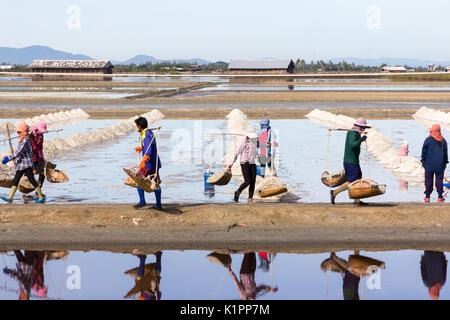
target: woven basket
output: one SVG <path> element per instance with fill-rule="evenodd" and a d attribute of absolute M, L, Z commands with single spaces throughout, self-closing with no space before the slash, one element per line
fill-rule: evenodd
<path fill-rule="evenodd" d="M 365 179 L 361 179 L 353 182 L 348 186 L 348 194 L 351 199 L 359 199 L 371 197 L 379 195 L 384 194 L 386 190 L 386 185 L 380 185 L 376 182 L 372 180 Z"/>
<path fill-rule="evenodd" d="M 324 171 L 321 176 L 321 179 L 322 183 L 328 187 L 332 188 L 333 187 L 337 187 L 343 184 L 346 180 L 345 172 L 344 170 L 340 172 L 331 173 L 331 175 L 328 171 Z"/>
<path fill-rule="evenodd" d="M 30 182 L 26 176 L 23 176 L 19 182 L 18 189 L 21 193 L 27 194 L 32 192 L 36 189 L 35 188 Z"/>
<path fill-rule="evenodd" d="M 328 271 L 337 272 L 341 273 L 345 271 L 342 267 L 337 264 L 333 259 L 329 258 L 326 258 L 321 264 L 321 270 L 324 271 Z"/>
<path fill-rule="evenodd" d="M 55 169 L 51 169 L 48 167 L 46 167 L 44 172 L 46 180 L 49 182 L 54 183 L 61 183 L 69 181 L 69 179 L 66 174 L 62 171 L 57 170 Z"/>
<path fill-rule="evenodd" d="M 138 186 L 138 185 L 131 177 L 127 177 L 124 182 L 124 184 L 129 186 L 132 187 L 137 188 Z"/>
<path fill-rule="evenodd" d="M 217 263 L 225 267 L 227 267 L 231 265 L 232 259 L 230 255 L 228 254 L 223 254 L 215 252 L 212 253 L 206 256 L 207 257 L 209 261 Z"/>
<path fill-rule="evenodd" d="M 145 177 L 138 175 L 136 171 L 124 168 L 123 169 L 123 170 L 138 186 L 146 192 L 150 193 L 155 191 L 155 190 L 159 189 L 159 185 L 156 182 L 156 175 L 152 175 Z"/>
<path fill-rule="evenodd" d="M 9 188 L 11 188 L 13 184 L 13 180 L 9 177 L 1 177 L 0 180 L 0 187 Z"/>
<path fill-rule="evenodd" d="M 211 184 L 218 185 L 227 185 L 231 179 L 232 175 L 231 171 L 225 170 L 224 171 L 216 173 L 212 175 L 208 178 L 206 182 Z"/>
<path fill-rule="evenodd" d="M 258 193 L 261 198 L 265 198 L 268 197 L 273 196 L 287 192 L 288 190 L 286 186 L 277 186 L 279 187 L 269 188 L 271 189 L 258 190 Z"/>
<path fill-rule="evenodd" d="M 369 257 L 358 255 L 350 255 L 348 260 L 349 270 L 351 272 L 356 275 L 365 274 L 367 274 L 367 269 L 371 266 L 376 266 L 383 269 L 385 268 L 385 263 L 382 261 L 374 259 Z"/>

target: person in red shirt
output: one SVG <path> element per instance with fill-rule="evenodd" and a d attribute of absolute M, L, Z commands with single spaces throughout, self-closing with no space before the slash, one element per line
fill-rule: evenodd
<path fill-rule="evenodd" d="M 44 134 L 48 132 L 47 127 L 45 122 L 39 122 L 33 129 L 30 135 L 30 141 L 32 146 L 34 167 L 39 175 L 39 179 L 38 181 L 41 189 L 45 179 L 44 171 L 45 167 L 45 162 L 43 150 Z"/>

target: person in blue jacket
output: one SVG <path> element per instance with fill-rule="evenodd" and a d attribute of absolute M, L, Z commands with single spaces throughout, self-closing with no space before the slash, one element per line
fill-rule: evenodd
<path fill-rule="evenodd" d="M 443 193 L 443 186 L 444 174 L 448 160 L 448 148 L 446 140 L 443 137 L 441 133 L 441 129 L 439 124 L 435 124 L 429 129 L 430 135 L 425 140 L 422 148 L 421 163 L 425 170 L 425 196 L 424 201 L 428 203 L 430 200 L 430 196 L 433 190 L 433 178 L 435 178 L 435 184 L 438 195 L 438 202 L 444 202 Z"/>
<path fill-rule="evenodd" d="M 152 131 L 148 127 L 148 123 L 146 119 L 142 117 L 140 117 L 135 120 L 137 130 L 140 134 L 140 146 L 135 148 L 135 152 L 141 152 L 142 156 L 142 160 L 139 167 L 138 175 L 141 175 L 145 177 L 156 174 L 156 182 L 159 186 L 161 182 L 159 175 L 159 170 L 161 167 L 161 163 L 158 155 L 156 139 Z M 161 199 L 161 187 L 154 191 L 156 200 L 156 204 L 149 209 L 153 209 L 162 210 Z M 133 207 L 137 209 L 146 205 L 144 190 L 137 186 L 138 195 L 139 195 L 140 202 Z"/>

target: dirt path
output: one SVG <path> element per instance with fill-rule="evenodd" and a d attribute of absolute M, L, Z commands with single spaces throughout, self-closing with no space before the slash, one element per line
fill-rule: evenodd
<path fill-rule="evenodd" d="M 323 204 L 265 204 L 248 205 L 223 204 L 167 205 L 163 212 L 148 209 L 134 210 L 130 204 L 122 204 L 34 205 L 0 205 L 0 251 L 17 248 L 56 250 L 104 250 L 124 252 L 131 252 L 136 249 L 149 252 L 160 249 L 171 249 L 182 250 L 193 249 L 226 251 L 230 252 L 264 250 L 283 252 L 327 252 L 348 249 L 372 250 L 415 249 L 439 249 L 450 252 L 450 218 L 447 205 L 410 203 L 394 204 L 379 204 L 367 207 L 356 207 L 350 204 L 337 205 Z M 142 218 L 142 222 L 137 225 L 133 223 L 133 218 Z M 240 224 L 227 231 L 229 226 L 236 223 Z"/>

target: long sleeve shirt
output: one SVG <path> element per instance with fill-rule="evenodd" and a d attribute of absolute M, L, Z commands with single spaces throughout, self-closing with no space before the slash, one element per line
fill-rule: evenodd
<path fill-rule="evenodd" d="M 347 133 L 345 146 L 344 159 L 343 161 L 350 164 L 359 164 L 360 148 L 361 143 L 360 139 L 361 137 L 359 133 L 355 131 L 348 131 Z"/>
<path fill-rule="evenodd" d="M 33 153 L 31 143 L 29 138 L 27 137 L 26 137 L 22 139 L 13 155 L 11 155 L 10 160 L 16 160 L 16 170 L 20 171 L 28 168 L 32 168 L 34 167 L 33 160 Z"/>
<path fill-rule="evenodd" d="M 424 142 L 422 149 L 421 160 L 423 164 L 424 169 L 429 172 L 433 172 L 439 174 L 444 173 L 445 169 L 448 162 L 448 148 L 447 143 L 445 139 L 439 144 L 437 140 L 431 137 L 427 137 Z"/>
<path fill-rule="evenodd" d="M 149 156 L 150 160 L 146 162 L 146 168 L 150 170 L 156 170 L 156 168 L 161 168 L 161 162 L 159 156 L 158 156 L 156 139 L 154 139 L 154 135 L 152 131 L 148 129 L 146 129 L 142 132 L 141 136 L 142 152 L 142 157 L 146 156 L 145 155 Z"/>
<path fill-rule="evenodd" d="M 233 159 L 232 164 L 236 161 L 237 158 L 240 154 L 240 163 L 244 163 L 248 162 L 250 164 L 255 164 L 255 160 L 257 155 L 258 150 L 257 145 L 258 144 L 257 139 L 248 139 L 247 141 L 246 137 L 243 142 L 240 145 Z"/>
<path fill-rule="evenodd" d="M 33 161 L 36 163 L 44 160 L 43 146 L 44 136 L 42 133 L 33 133 L 30 137 L 30 141 L 32 146 L 33 156 Z"/>

